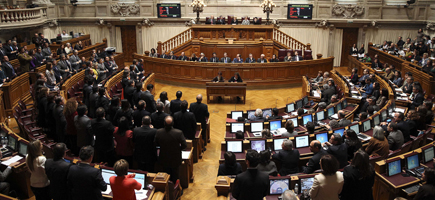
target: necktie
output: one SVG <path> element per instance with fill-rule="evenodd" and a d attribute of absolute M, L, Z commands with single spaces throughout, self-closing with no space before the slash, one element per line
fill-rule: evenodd
<path fill-rule="evenodd" d="M 224 59 L 224 63 L 227 63 L 227 59 L 225 57 Z"/>

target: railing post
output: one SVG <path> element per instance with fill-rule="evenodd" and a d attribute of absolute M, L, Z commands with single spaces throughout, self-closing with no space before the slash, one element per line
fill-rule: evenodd
<path fill-rule="evenodd" d="M 157 49 L 157 53 L 160 54 L 162 53 L 162 43 L 160 40 L 158 43 Z"/>
<path fill-rule="evenodd" d="M 307 50 L 311 50 L 311 44 L 309 43 L 307 43 Z"/>

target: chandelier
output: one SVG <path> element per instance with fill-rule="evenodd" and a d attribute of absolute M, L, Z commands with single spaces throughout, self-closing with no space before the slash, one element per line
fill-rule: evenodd
<path fill-rule="evenodd" d="M 269 14 L 273 12 L 273 7 L 276 7 L 276 4 L 271 0 L 262 0 L 264 1 L 260 4 L 260 8 L 261 7 L 263 8 L 263 12 L 266 13 L 267 13 L 267 19 L 266 23 L 267 25 L 271 23 L 269 21 L 270 17 L 269 19 Z"/>

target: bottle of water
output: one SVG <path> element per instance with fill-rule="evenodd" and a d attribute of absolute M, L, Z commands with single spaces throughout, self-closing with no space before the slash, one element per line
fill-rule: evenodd
<path fill-rule="evenodd" d="M 298 188 L 298 183 L 296 183 L 294 189 L 295 194 L 298 195 L 298 191 L 299 187 Z"/>

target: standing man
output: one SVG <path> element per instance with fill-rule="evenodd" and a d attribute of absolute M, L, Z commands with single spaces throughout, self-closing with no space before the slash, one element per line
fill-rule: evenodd
<path fill-rule="evenodd" d="M 103 58 L 99 58 L 98 63 L 99 80 L 99 82 L 104 81 L 102 80 L 106 79 L 107 75 L 109 71 L 105 66 L 103 63 L 103 61 L 104 63 Z"/>
<path fill-rule="evenodd" d="M 82 62 L 83 61 L 79 58 L 78 54 L 78 50 L 73 50 L 73 54 L 70 58 L 70 62 L 72 66 L 72 68 L 74 71 L 78 71 L 80 67 L 80 65 Z"/>
<path fill-rule="evenodd" d="M 176 94 L 176 98 L 175 100 L 171 100 L 170 105 L 170 111 L 173 116 L 176 112 L 177 112 L 181 110 L 180 106 L 181 102 L 182 93 L 181 91 L 177 91 Z"/>
<path fill-rule="evenodd" d="M 181 164 L 182 160 L 182 151 L 187 147 L 186 140 L 183 135 L 182 131 L 177 129 L 173 128 L 173 119 L 170 115 L 165 118 L 165 127 L 161 129 L 158 129 L 154 141 L 156 146 L 160 146 L 159 163 L 164 168 L 164 172 L 170 174 L 170 180 L 175 183 L 179 177 L 179 168 Z"/>
<path fill-rule="evenodd" d="M 167 116 L 169 116 L 168 114 L 163 112 L 164 106 L 162 102 L 158 102 L 156 106 L 157 108 L 157 112 L 152 113 L 150 117 L 151 117 L 152 121 L 152 125 L 157 129 L 164 128 L 164 121 Z"/>
<path fill-rule="evenodd" d="M 25 72 L 29 72 L 30 68 L 30 63 L 32 59 L 32 57 L 28 55 L 25 51 L 25 49 L 24 47 L 19 49 L 20 55 L 19 53 L 18 58 L 20 65 L 20 71 L 24 73 Z"/>
<path fill-rule="evenodd" d="M 196 98 L 197 102 L 193 103 L 190 104 L 190 107 L 189 112 L 192 112 L 195 116 L 196 122 L 200 122 L 201 123 L 202 131 L 202 136 L 205 147 L 207 143 L 208 142 L 206 138 L 207 128 L 207 119 L 209 116 L 208 106 L 207 105 L 202 103 L 203 98 L 201 94 L 198 94 Z"/>
<path fill-rule="evenodd" d="M 92 130 L 91 119 L 86 115 L 88 110 L 86 105 L 82 105 L 78 106 L 77 111 L 78 115 L 74 117 L 74 122 L 77 132 L 77 149 L 81 149 L 84 146 L 93 145 L 94 137 L 93 131 Z"/>
<path fill-rule="evenodd" d="M 135 145 L 134 158 L 138 165 L 139 169 L 150 172 L 154 172 L 154 166 L 157 159 L 157 154 L 156 149 L 154 143 L 155 136 L 157 131 L 151 124 L 151 118 L 148 116 L 144 116 L 142 119 L 142 126 L 138 127 L 133 130 L 133 141 Z"/>
<path fill-rule="evenodd" d="M 224 55 L 225 56 L 221 58 L 221 62 L 224 63 L 230 63 L 231 62 L 231 58 L 227 56 L 227 54 L 225 51 Z"/>
<path fill-rule="evenodd" d="M 154 113 L 156 110 L 156 100 L 155 102 L 154 97 L 151 92 L 153 91 L 154 87 L 152 84 L 148 84 L 147 86 L 147 90 L 140 95 L 140 99 L 145 101 L 146 103 L 146 110 L 150 113 Z"/>
<path fill-rule="evenodd" d="M 103 178 L 99 169 L 97 169 L 89 165 L 92 161 L 94 153 L 94 148 L 90 146 L 84 146 L 80 151 L 79 155 L 81 163 L 71 166 L 67 177 L 68 189 L 72 190 L 71 191 L 71 199 L 76 200 L 103 200 L 102 196 L 101 191 L 106 191 L 107 185 Z"/>
<path fill-rule="evenodd" d="M 70 195 L 70 191 L 67 184 L 67 177 L 71 164 L 66 162 L 63 158 L 67 150 L 66 144 L 62 143 L 57 143 L 53 150 L 53 159 L 47 159 L 45 163 L 45 170 L 47 177 L 50 181 L 50 195 L 53 200 L 63 200 L 68 199 Z"/>
<path fill-rule="evenodd" d="M 66 61 L 66 56 L 65 54 L 61 54 L 61 59 L 58 64 L 59 70 L 63 79 L 65 79 L 69 76 L 71 72 L 70 67 Z"/>
<path fill-rule="evenodd" d="M 262 200 L 269 192 L 269 175 L 266 173 L 260 171 L 256 168 L 260 160 L 258 152 L 254 150 L 248 150 L 246 154 L 246 159 L 245 161 L 247 166 L 247 170 L 241 174 L 237 175 L 234 182 L 232 195 L 235 199 L 240 200 Z"/>
<path fill-rule="evenodd" d="M 96 111 L 96 119 L 92 119 L 91 124 L 92 130 L 95 134 L 96 139 L 95 142 L 96 153 L 97 157 L 96 162 L 107 162 L 109 166 L 113 166 L 115 160 L 114 156 L 115 154 L 114 149 L 114 145 L 113 134 L 115 129 L 111 122 L 105 119 L 105 108 L 99 107 Z"/>
<path fill-rule="evenodd" d="M 187 112 L 188 102 L 184 100 L 184 101 L 181 102 L 180 107 L 180 111 L 176 112 L 174 115 L 174 128 L 180 129 L 183 133 L 185 138 L 192 140 L 195 138 L 196 130 L 196 121 L 195 116 L 192 112 Z"/>
<path fill-rule="evenodd" d="M 9 57 L 7 56 L 5 56 L 3 57 L 4 61 L 3 59 L 2 64 L 1 66 L 4 72 L 6 77 L 10 79 L 11 79 L 16 76 L 16 74 L 15 70 L 12 65 L 11 65 L 9 61 Z"/>

